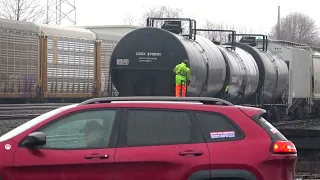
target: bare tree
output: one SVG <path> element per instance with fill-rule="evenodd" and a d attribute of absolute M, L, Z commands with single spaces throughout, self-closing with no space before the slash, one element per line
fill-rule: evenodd
<path fill-rule="evenodd" d="M 319 32 L 314 19 L 313 19 L 307 15 L 299 12 L 295 12 L 288 14 L 286 17 L 281 19 L 280 24 L 280 30 L 279 35 L 280 40 L 284 40 L 291 41 L 298 43 L 306 44 L 311 45 L 315 45 L 319 40 Z M 271 32 L 269 36 L 274 39 L 277 39 L 278 27 L 277 23 L 272 29 Z"/>
<path fill-rule="evenodd" d="M 253 33 L 252 29 L 248 29 L 244 27 L 237 27 L 233 25 L 229 25 L 222 23 L 215 23 L 208 20 L 206 20 L 205 24 L 200 28 L 204 29 L 221 30 L 234 30 L 239 34 L 249 34 Z M 231 32 L 219 32 L 209 31 L 205 31 L 203 32 L 199 32 L 199 34 L 211 40 L 212 40 L 223 43 L 226 42 L 228 42 L 228 34 L 231 34 Z"/>
<path fill-rule="evenodd" d="M 134 16 L 131 15 L 133 14 L 130 14 L 126 13 L 122 19 L 123 23 L 123 24 L 128 25 L 132 25 L 136 24 L 136 20 Z"/>
<path fill-rule="evenodd" d="M 178 8 L 171 8 L 167 6 L 163 6 L 157 7 L 159 6 L 153 6 L 146 10 L 142 15 L 139 23 L 141 26 L 145 26 L 146 25 L 146 21 L 148 17 L 161 18 L 180 18 L 182 17 L 184 13 L 183 13 L 182 9 Z M 156 23 L 155 21 L 155 27 L 159 27 L 163 24 L 162 23 L 161 21 L 157 21 Z"/>
<path fill-rule="evenodd" d="M 40 0 L 0 0 L 0 5 L 1 15 L 3 18 L 15 20 L 20 21 L 24 21 L 35 22 L 41 20 L 41 18 L 44 18 L 45 13 L 45 9 Z"/>

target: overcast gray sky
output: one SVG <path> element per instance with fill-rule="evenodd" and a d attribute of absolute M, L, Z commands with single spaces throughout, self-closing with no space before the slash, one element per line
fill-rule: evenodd
<path fill-rule="evenodd" d="M 139 17 L 147 7 L 155 5 L 167 5 L 171 7 L 180 7 L 185 13 L 185 17 L 188 17 L 196 19 L 198 24 L 202 24 L 207 19 L 216 22 L 221 22 L 237 26 L 251 28 L 257 31 L 257 33 L 262 33 L 269 32 L 270 28 L 277 22 L 277 6 L 281 5 L 281 16 L 283 17 L 290 12 L 299 11 L 307 14 L 316 20 L 317 25 L 320 26 L 320 19 L 319 6 L 316 4 L 317 0 L 306 0 L 302 1 L 292 0 L 270 0 L 266 1 L 252 0 L 209 0 L 205 1 L 183 0 L 163 0 L 159 1 L 143 0 L 114 0 L 110 1 L 106 0 L 76 0 L 77 16 L 77 25 L 114 25 L 123 23 L 122 19 L 126 13 L 132 14 L 134 16 Z"/>

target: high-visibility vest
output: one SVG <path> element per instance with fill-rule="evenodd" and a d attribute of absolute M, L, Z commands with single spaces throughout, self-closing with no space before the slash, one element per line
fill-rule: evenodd
<path fill-rule="evenodd" d="M 181 84 L 183 82 L 187 82 L 189 80 L 190 76 L 190 70 L 186 65 L 185 63 L 182 63 L 178 64 L 174 69 L 175 74 L 176 72 L 176 84 Z"/>
<path fill-rule="evenodd" d="M 229 92 L 229 86 L 226 86 L 225 92 Z"/>

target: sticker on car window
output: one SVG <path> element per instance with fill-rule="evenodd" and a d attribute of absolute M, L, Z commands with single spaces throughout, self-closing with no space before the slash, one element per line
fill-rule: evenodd
<path fill-rule="evenodd" d="M 275 134 L 276 133 L 279 131 L 275 128 L 271 128 L 270 131 Z"/>
<path fill-rule="evenodd" d="M 230 138 L 235 137 L 235 131 L 226 131 L 222 132 L 210 132 L 210 135 L 212 139 L 221 138 Z"/>

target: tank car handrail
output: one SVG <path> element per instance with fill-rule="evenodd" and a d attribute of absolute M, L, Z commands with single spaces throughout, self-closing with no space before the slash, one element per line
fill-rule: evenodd
<path fill-rule="evenodd" d="M 268 36 L 263 34 L 236 34 L 233 36 L 262 36 L 263 38 L 262 52 L 263 51 L 267 51 L 268 45 Z"/>
<path fill-rule="evenodd" d="M 195 40 L 196 38 L 196 32 L 192 29 L 196 29 L 196 21 L 195 19 L 185 18 L 165 18 L 153 17 L 149 17 L 147 18 L 147 22 L 146 26 L 149 27 L 154 27 L 154 20 L 166 20 L 183 21 L 189 21 L 189 34 L 187 35 L 183 35 L 182 33 L 182 36 L 188 36 L 190 40 L 191 39 Z"/>
<path fill-rule="evenodd" d="M 234 50 L 235 50 L 235 46 L 234 44 L 235 40 L 235 36 L 236 32 L 235 30 L 231 30 L 219 29 L 193 29 L 193 32 L 194 30 L 196 34 L 198 30 L 199 31 L 210 32 L 210 31 L 217 32 L 231 32 L 228 37 L 230 42 L 230 38 L 231 40 L 231 49 Z M 231 37 L 230 36 L 231 34 Z"/>
<path fill-rule="evenodd" d="M 140 96 L 136 97 L 132 96 L 127 96 L 129 97 L 109 97 L 95 98 L 84 101 L 79 104 L 80 105 L 84 105 L 96 103 L 110 103 L 113 101 L 190 101 L 198 101 L 204 104 L 215 104 L 219 105 L 223 104 L 224 105 L 233 106 L 233 104 L 225 100 L 217 98 L 201 97 L 181 97 L 161 96 Z"/>
<path fill-rule="evenodd" d="M 282 45 L 286 45 L 294 48 L 298 48 L 306 50 L 310 50 L 314 51 L 318 49 L 319 50 L 320 48 L 315 47 L 307 45 L 308 44 L 302 44 L 290 41 L 284 40 L 268 40 L 273 43 L 277 43 Z"/>
<path fill-rule="evenodd" d="M 311 47 L 306 44 L 303 44 L 290 41 L 284 40 L 270 40 L 270 42 L 279 43 L 293 46 L 304 47 Z"/>
<path fill-rule="evenodd" d="M 320 51 L 320 47 L 310 46 L 310 48 L 314 51 Z"/>
<path fill-rule="evenodd" d="M 141 69 L 156 70 L 168 70 L 173 72 L 173 67 L 172 69 L 168 68 L 151 68 L 147 67 L 149 68 L 125 68 L 128 69 L 135 69 L 136 70 Z M 123 67 L 112 67 L 109 69 L 121 69 L 125 67 Z"/>

